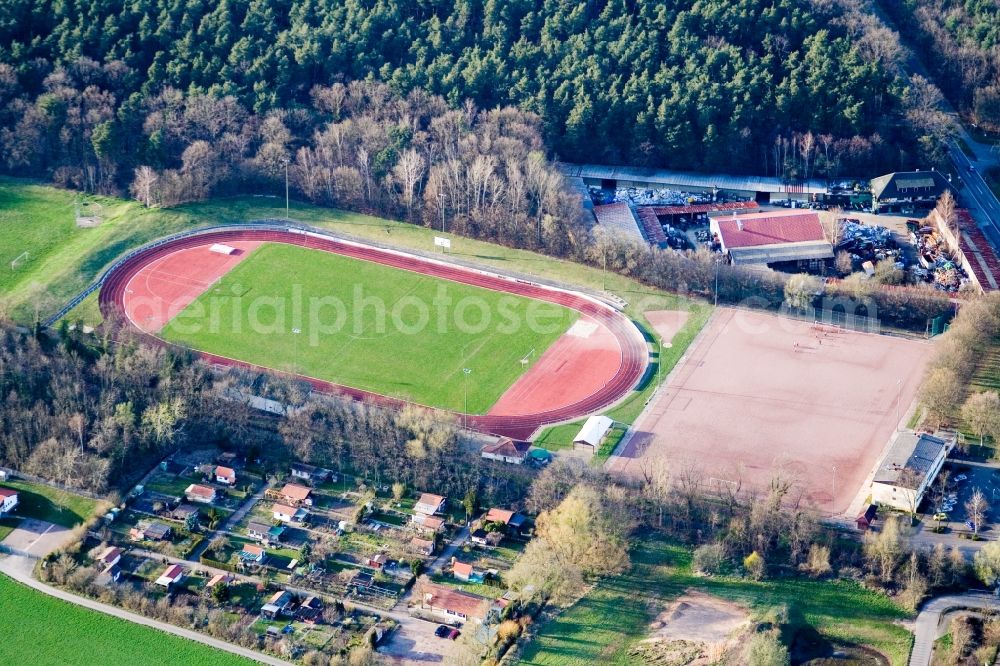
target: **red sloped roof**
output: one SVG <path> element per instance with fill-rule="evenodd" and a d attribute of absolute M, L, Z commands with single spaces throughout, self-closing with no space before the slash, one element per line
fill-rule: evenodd
<path fill-rule="evenodd" d="M 813 212 L 768 212 L 717 218 L 719 228 L 723 243 L 726 249 L 815 241 L 825 241 L 825 235 L 817 213 Z"/>
<path fill-rule="evenodd" d="M 0 497 L 5 498 L 14 496 L 18 494 L 18 491 L 8 488 L 0 488 Z"/>

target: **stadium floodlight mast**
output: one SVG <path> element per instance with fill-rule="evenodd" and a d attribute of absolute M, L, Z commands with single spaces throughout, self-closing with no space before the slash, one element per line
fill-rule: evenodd
<path fill-rule="evenodd" d="M 897 382 L 897 392 L 895 409 L 896 421 L 895 431 L 899 432 L 900 413 L 901 391 L 903 382 L 901 378 Z"/>
<path fill-rule="evenodd" d="M 288 171 L 289 161 L 287 157 L 284 163 L 285 177 L 285 183 L 286 205 L 286 219 L 290 219 L 289 208 L 289 186 Z"/>
<path fill-rule="evenodd" d="M 464 425 L 465 429 L 468 429 L 468 378 L 472 371 L 470 368 L 463 368 L 464 380 L 464 389 L 465 397 L 464 401 L 465 405 L 463 414 L 464 416 Z"/>
<path fill-rule="evenodd" d="M 293 346 L 294 350 L 293 374 L 298 374 L 298 361 L 297 357 L 298 355 L 297 351 L 298 345 L 298 336 L 301 332 L 301 328 L 294 328 L 292 329 L 294 344 Z"/>

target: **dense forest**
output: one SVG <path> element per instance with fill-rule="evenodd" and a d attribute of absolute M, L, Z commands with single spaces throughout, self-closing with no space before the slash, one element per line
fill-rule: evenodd
<path fill-rule="evenodd" d="M 317 101 L 316 88 L 371 79 L 383 81 L 401 99 L 417 89 L 441 97 L 450 109 L 498 109 L 510 105 L 537 119 L 548 156 L 571 161 L 608 162 L 785 175 L 861 175 L 935 160 L 934 147 L 909 130 L 910 109 L 921 97 L 899 73 L 897 38 L 845 3 L 814 0 L 594 0 L 580 4 L 550 0 L 296 0 L 141 0 L 126 3 L 119 0 L 10 0 L 0 20 L 0 136 L 7 170 L 57 176 L 57 180 L 100 191 L 128 185 L 137 166 L 161 169 L 180 166 L 186 139 L 208 140 L 234 125 L 248 129 L 233 134 L 214 157 L 228 161 L 277 138 L 292 152 L 343 119 L 336 99 Z M 390 168 L 412 139 L 404 128 L 391 137 L 392 149 L 381 155 L 369 152 L 373 170 Z M 197 126 L 190 137 L 171 135 L 168 125 L 182 112 Z"/>
<path fill-rule="evenodd" d="M 990 0 L 886 0 L 885 5 L 896 22 L 914 39 L 924 55 L 923 62 L 932 73 L 943 92 L 960 111 L 972 118 L 974 122 L 993 132 L 1000 132 L 1000 5 Z"/>

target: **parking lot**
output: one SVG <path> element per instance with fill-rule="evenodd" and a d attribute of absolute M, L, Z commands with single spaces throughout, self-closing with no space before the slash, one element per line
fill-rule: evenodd
<path fill-rule="evenodd" d="M 938 522 L 932 518 L 939 509 L 949 517 L 940 523 L 955 533 L 972 532 L 971 525 L 966 524 L 968 518 L 965 506 L 976 488 L 981 490 L 989 506 L 979 533 L 989 538 L 1000 532 L 1000 528 L 992 528 L 990 523 L 1000 515 L 1000 511 L 993 510 L 1000 506 L 1000 468 L 966 463 L 962 461 L 951 461 L 944 466 L 943 473 L 947 472 L 949 480 L 946 491 L 942 500 L 939 492 L 931 491 L 921 508 L 928 522 L 934 526 Z"/>
<path fill-rule="evenodd" d="M 4 545 L 21 552 L 40 557 L 63 546 L 73 537 L 70 529 L 44 521 L 25 517 L 18 525 L 3 541 Z"/>

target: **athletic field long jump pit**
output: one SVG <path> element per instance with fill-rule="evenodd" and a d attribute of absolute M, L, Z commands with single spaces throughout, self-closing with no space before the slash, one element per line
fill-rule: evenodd
<path fill-rule="evenodd" d="M 794 483 L 792 497 L 800 497 L 822 511 L 836 514 L 845 511 L 878 461 L 900 419 L 914 397 L 929 357 L 929 343 L 815 325 L 765 313 L 719 308 L 645 414 L 636 422 L 634 435 L 620 454 L 609 461 L 609 468 L 638 476 L 662 463 L 672 475 L 691 474 L 707 489 L 765 493 L 776 475 Z"/>
<path fill-rule="evenodd" d="M 108 276 L 100 292 L 101 309 L 107 317 L 119 317 L 151 339 L 196 350 L 210 362 L 270 370 L 303 378 L 316 389 L 389 404 L 413 403 L 458 414 L 473 428 L 525 439 L 544 424 L 574 419 L 608 407 L 628 395 L 642 378 L 648 363 L 648 345 L 634 324 L 611 306 L 583 295 L 402 253 L 277 227 L 273 230 L 225 230 L 196 235 L 151 247 L 128 259 Z"/>

